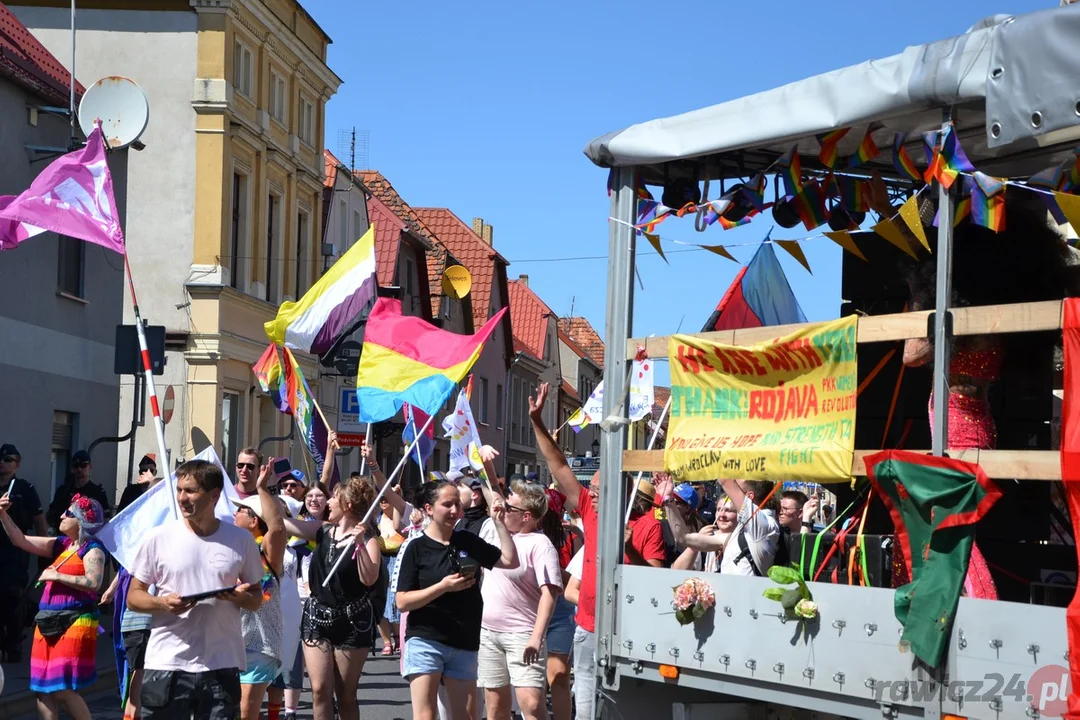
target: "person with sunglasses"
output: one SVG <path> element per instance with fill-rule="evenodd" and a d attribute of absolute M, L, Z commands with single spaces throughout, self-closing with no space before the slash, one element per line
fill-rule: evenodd
<path fill-rule="evenodd" d="M 244 499 L 259 495 L 257 486 L 260 469 L 264 463 L 264 455 L 254 447 L 240 450 L 235 465 L 235 478 L 234 487 L 240 498 Z"/>
<path fill-rule="evenodd" d="M 24 636 L 23 609 L 30 577 L 29 566 L 30 555 L 12 544 L 6 534 L 0 533 L 0 663 L 22 663 L 22 647 Z M 0 446 L 0 496 L 8 497 L 10 504 L 7 513 L 21 532 L 42 537 L 47 536 L 47 527 L 39 495 L 31 482 L 15 476 L 21 463 L 21 455 L 14 445 L 6 443 Z"/>
<path fill-rule="evenodd" d="M 463 513 L 459 490 L 451 483 L 437 482 L 424 484 L 416 499 L 431 520 L 421 534 L 408 541 L 400 552 L 397 574 L 396 601 L 400 612 L 407 612 L 402 674 L 409 683 L 414 719 L 433 720 L 438 716 L 438 693 L 440 685 L 446 686 L 451 720 L 467 720 L 469 696 L 475 697 L 483 604 L 476 578 L 481 568 L 514 570 L 519 564 L 516 547 L 505 522 L 506 509 L 500 496 L 489 497 L 490 512 L 500 541 L 499 548 L 489 544 L 471 532 L 453 529 Z"/>
<path fill-rule="evenodd" d="M 63 513 L 71 505 L 72 499 L 76 494 L 95 500 L 102 506 L 107 520 L 111 513 L 111 505 L 104 488 L 100 485 L 91 481 L 92 464 L 90 454 L 84 450 L 79 450 L 71 458 L 71 470 L 63 484 L 57 489 L 47 514 L 47 519 L 51 528 L 58 532 Z"/>

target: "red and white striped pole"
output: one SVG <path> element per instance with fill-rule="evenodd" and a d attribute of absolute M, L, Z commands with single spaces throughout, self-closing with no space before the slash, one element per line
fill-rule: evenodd
<path fill-rule="evenodd" d="M 172 485 L 172 474 L 165 436 L 164 423 L 161 417 L 160 404 L 155 387 L 150 356 L 143 323 L 139 309 L 129 261 L 126 252 L 124 256 L 129 288 L 131 295 L 145 381 L 150 401 L 156 432 L 160 460 L 157 465 L 164 470 L 163 477 L 170 486 L 174 499 L 176 489 Z M 174 518 L 179 516 L 177 504 L 174 500 L 172 504 Z M 138 402 L 137 398 L 132 402 Z"/>

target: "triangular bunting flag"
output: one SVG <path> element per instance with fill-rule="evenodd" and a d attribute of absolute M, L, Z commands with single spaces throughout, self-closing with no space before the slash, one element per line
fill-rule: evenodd
<path fill-rule="evenodd" d="M 929 253 L 931 250 L 922 222 L 918 206 L 917 196 L 913 195 L 900 207 L 899 214 L 913 235 L 915 235 Z"/>
<path fill-rule="evenodd" d="M 867 262 L 867 259 L 859 249 L 856 244 L 850 233 L 846 230 L 837 232 L 826 232 L 823 234 L 846 251 L 856 256 L 862 260 Z"/>
<path fill-rule="evenodd" d="M 1080 196 L 1064 194 L 1065 193 L 1055 192 L 1054 197 L 1059 207 L 1069 223 L 1078 234 L 1080 234 Z"/>
<path fill-rule="evenodd" d="M 885 219 L 871 227 L 874 232 L 907 254 L 915 260 L 917 257 L 910 247 L 905 237 L 900 229 L 894 225 L 890 219 Z"/>
<path fill-rule="evenodd" d="M 774 242 L 786 251 L 803 266 L 806 270 L 812 274 L 812 271 L 799 242 L 795 240 L 775 240 Z"/>
<path fill-rule="evenodd" d="M 737 263 L 739 262 L 734 256 L 729 253 L 723 245 L 697 245 L 701 248 L 715 254 L 731 260 Z"/>
<path fill-rule="evenodd" d="M 654 234 L 644 233 L 646 238 L 656 251 L 666 263 L 670 264 L 665 255 L 662 249 L 659 236 Z"/>
<path fill-rule="evenodd" d="M 977 171 L 973 173 L 970 202 L 972 222 L 995 232 L 999 232 L 1005 229 L 1005 181 Z"/>

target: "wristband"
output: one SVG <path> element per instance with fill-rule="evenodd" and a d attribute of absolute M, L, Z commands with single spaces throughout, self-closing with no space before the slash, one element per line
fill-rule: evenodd
<path fill-rule="evenodd" d="M 812 522 L 808 521 L 802 521 L 801 525 L 806 528 L 813 529 L 814 528 L 814 524 Z"/>

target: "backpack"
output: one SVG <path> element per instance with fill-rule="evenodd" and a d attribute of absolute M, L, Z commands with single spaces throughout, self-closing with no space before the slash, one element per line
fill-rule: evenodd
<path fill-rule="evenodd" d="M 749 543 L 745 536 L 745 528 L 740 528 L 737 539 L 740 550 L 740 554 L 735 559 L 736 564 L 745 559 L 748 563 L 754 575 L 760 577 L 765 576 L 755 562 L 749 547 Z M 774 566 L 788 567 L 791 563 L 791 559 L 788 539 L 782 529 L 777 538 L 777 550 L 773 562 Z"/>

